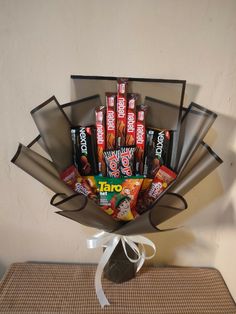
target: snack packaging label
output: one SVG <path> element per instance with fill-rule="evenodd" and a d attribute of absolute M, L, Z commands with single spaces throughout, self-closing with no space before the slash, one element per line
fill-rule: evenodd
<path fill-rule="evenodd" d="M 172 131 L 167 130 L 163 130 L 151 128 L 147 128 L 147 138 L 145 158 L 144 175 L 145 175 L 150 178 L 154 178 L 160 166 L 164 165 L 168 167 L 169 165 L 170 157 L 171 153 L 171 149 Z"/>
<path fill-rule="evenodd" d="M 143 201 L 144 203 L 145 209 L 147 209 L 156 201 L 159 196 L 176 177 L 176 174 L 171 170 L 164 166 L 161 166 L 158 171 L 150 186 L 146 191 L 143 197 Z"/>
<path fill-rule="evenodd" d="M 110 151 L 104 151 L 104 156 L 107 167 L 107 176 L 110 177 L 119 178 L 120 176 L 120 150 L 112 150 Z"/>
<path fill-rule="evenodd" d="M 116 131 L 117 129 L 116 138 L 116 144 L 117 148 L 118 148 L 125 145 L 126 130 L 127 118 L 127 89 L 128 81 L 125 79 L 118 79 L 117 84 L 117 120 Z"/>
<path fill-rule="evenodd" d="M 99 191 L 100 201 L 100 205 L 104 211 L 113 216 L 117 220 L 121 220 L 126 221 L 133 220 L 137 215 L 136 206 L 138 194 L 142 184 L 143 178 L 121 178 L 117 179 L 111 178 L 95 177 L 97 181 L 97 186 Z"/>
<path fill-rule="evenodd" d="M 67 185 L 71 187 L 72 190 L 76 192 L 84 195 L 87 196 L 92 199 L 97 200 L 97 196 L 92 190 L 86 179 L 81 176 L 78 171 L 74 165 L 72 165 L 63 172 L 60 175 L 61 180 L 63 180 Z"/>
<path fill-rule="evenodd" d="M 71 137 L 73 148 L 73 163 L 78 170 L 79 165 L 78 164 L 78 148 L 79 144 L 78 139 L 78 128 L 71 128 Z"/>
<path fill-rule="evenodd" d="M 75 165 L 77 165 L 79 173 L 83 176 L 84 175 L 94 175 L 98 174 L 97 162 L 97 158 L 96 135 L 96 128 L 92 126 L 87 126 L 89 127 L 76 127 L 71 129 L 71 134 L 73 134 L 72 141 L 75 136 L 76 150 L 76 152 L 74 152 L 74 156 L 76 156 L 76 161 Z"/>
<path fill-rule="evenodd" d="M 126 139 L 126 146 L 130 146 L 135 145 L 136 141 L 136 106 L 137 94 L 129 94 L 128 97 L 128 103 L 127 120 Z"/>
<path fill-rule="evenodd" d="M 114 93 L 106 93 L 106 149 L 115 149 L 116 143 L 116 113 L 115 109 L 116 103 L 116 94 Z"/>
<path fill-rule="evenodd" d="M 146 134 L 145 122 L 145 118 L 147 107 L 143 106 L 141 106 L 138 110 L 137 114 L 136 133 L 136 175 L 143 175 L 144 169 L 145 148 Z"/>
<path fill-rule="evenodd" d="M 96 125 L 97 133 L 96 131 L 97 142 L 98 162 L 98 171 L 100 175 L 106 176 L 106 166 L 103 154 L 106 148 L 105 123 L 105 107 L 103 106 L 98 107 L 100 108 L 96 108 L 95 113 L 96 121 Z"/>
<path fill-rule="evenodd" d="M 133 167 L 134 163 L 134 159 L 135 147 L 121 147 L 120 150 L 120 166 L 121 176 L 132 176 L 134 175 L 134 171 Z"/>

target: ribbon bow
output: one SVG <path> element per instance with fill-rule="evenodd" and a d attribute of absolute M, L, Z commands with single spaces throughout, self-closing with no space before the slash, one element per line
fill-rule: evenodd
<path fill-rule="evenodd" d="M 154 243 L 146 237 L 138 235 L 132 236 L 125 236 L 112 233 L 108 233 L 103 231 L 97 234 L 96 234 L 91 238 L 87 240 L 87 247 L 91 249 L 101 247 L 105 247 L 105 249 L 98 265 L 95 276 L 95 284 L 96 294 L 102 308 L 106 305 L 111 305 L 107 299 L 103 290 L 101 281 L 102 275 L 104 268 L 116 247 L 120 241 L 121 241 L 125 254 L 129 261 L 133 263 L 137 263 L 136 273 L 140 270 L 144 263 L 144 261 L 153 258 L 156 253 L 156 247 Z M 137 257 L 136 259 L 129 258 L 126 248 L 126 244 L 136 253 Z M 147 257 L 144 245 L 151 247 L 153 251 L 153 254 Z M 136 243 L 141 245 L 140 249 Z"/>

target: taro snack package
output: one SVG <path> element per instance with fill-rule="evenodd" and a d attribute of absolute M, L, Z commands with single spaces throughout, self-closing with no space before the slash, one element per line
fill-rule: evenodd
<path fill-rule="evenodd" d="M 127 93 L 128 81 L 129 80 L 121 78 L 117 80 L 117 101 L 116 112 L 117 116 L 116 125 L 116 147 L 118 148 L 125 145 L 126 137 L 127 114 Z"/>
<path fill-rule="evenodd" d="M 144 175 L 150 178 L 154 178 L 160 166 L 164 165 L 168 167 L 170 162 L 171 157 L 172 141 L 172 131 L 167 130 L 163 130 L 151 128 L 147 128 L 146 147 L 145 156 Z"/>
<path fill-rule="evenodd" d="M 95 109 L 96 125 L 96 131 L 97 143 L 98 163 L 98 169 L 99 175 L 107 176 L 106 175 L 106 164 L 104 158 L 103 152 L 105 151 L 106 147 L 106 139 L 105 120 L 105 107 L 103 106 L 99 106 L 99 107 Z"/>
<path fill-rule="evenodd" d="M 121 147 L 120 150 L 120 168 L 121 176 L 124 177 L 128 176 L 129 177 L 134 175 L 134 154 L 136 149 L 133 145 L 133 147 L 128 146 L 130 147 Z"/>
<path fill-rule="evenodd" d="M 84 127 L 78 126 L 80 127 L 75 127 L 71 128 L 71 136 L 73 144 L 73 148 L 74 164 L 82 176 L 87 175 L 97 175 L 98 173 L 97 157 L 96 136 L 96 128 L 93 126 Z"/>
<path fill-rule="evenodd" d="M 106 93 L 106 149 L 115 149 L 116 145 L 116 93 Z"/>
<path fill-rule="evenodd" d="M 121 174 L 120 173 L 120 150 L 108 150 L 103 152 L 106 164 L 107 168 L 107 177 L 119 178 Z"/>
<path fill-rule="evenodd" d="M 97 185 L 99 193 L 100 205 L 105 212 L 111 215 L 114 219 L 118 220 L 127 221 L 133 220 L 137 215 L 136 206 L 138 194 L 140 190 L 142 184 L 143 178 L 139 178 L 135 177 L 131 178 L 118 178 L 120 179 L 112 178 L 105 178 L 97 176 L 95 177 L 97 181 Z"/>
<path fill-rule="evenodd" d="M 127 107 L 127 119 L 126 138 L 126 146 L 131 146 L 135 145 L 136 141 L 136 102 L 138 98 L 138 94 L 128 94 Z"/>
<path fill-rule="evenodd" d="M 136 132 L 136 146 L 135 161 L 135 165 L 136 175 L 143 175 L 144 169 L 145 148 L 146 138 L 146 132 L 145 121 L 147 110 L 147 106 L 143 105 L 142 105 L 138 108 L 137 113 Z"/>

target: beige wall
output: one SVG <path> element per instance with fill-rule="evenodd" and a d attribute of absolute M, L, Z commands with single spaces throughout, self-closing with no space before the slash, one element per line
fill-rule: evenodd
<path fill-rule="evenodd" d="M 221 168 L 211 175 L 188 195 L 189 210 L 180 217 L 176 218 L 174 222 L 185 226 L 177 231 L 152 236 L 158 247 L 158 254 L 153 263 L 183 265 L 197 265 L 217 267 L 221 272 L 236 300 L 236 226 L 235 209 L 236 205 L 235 184 L 235 160 L 236 144 L 235 140 L 236 98 L 236 1 L 224 0 L 171 0 L 136 1 L 76 0 L 0 0 L 0 89 L 1 111 L 0 117 L 1 169 L 0 244 L 0 269 L 2 274 L 11 262 L 22 261 L 98 262 L 102 250 L 88 251 L 84 240 L 95 231 L 53 214 L 54 209 L 48 204 L 51 192 L 9 162 L 15 152 L 18 142 L 27 144 L 37 133 L 29 113 L 32 108 L 55 94 L 61 103 L 69 101 L 74 92 L 70 78 L 70 74 L 105 75 L 186 79 L 188 82 L 186 102 L 193 100 L 219 113 L 219 118 L 207 140 L 225 161 Z"/>

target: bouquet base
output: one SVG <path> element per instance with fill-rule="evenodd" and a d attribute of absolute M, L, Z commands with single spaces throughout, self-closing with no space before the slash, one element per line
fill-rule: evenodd
<path fill-rule="evenodd" d="M 121 283 L 125 282 L 134 278 L 136 273 L 136 267 L 137 267 L 136 263 L 131 262 L 127 257 L 124 251 L 121 241 L 120 241 L 113 252 L 111 256 L 104 269 L 104 277 L 109 280 L 115 283 Z M 129 257 L 133 259 L 137 259 L 137 254 L 128 246 L 126 246 L 126 250 Z"/>

